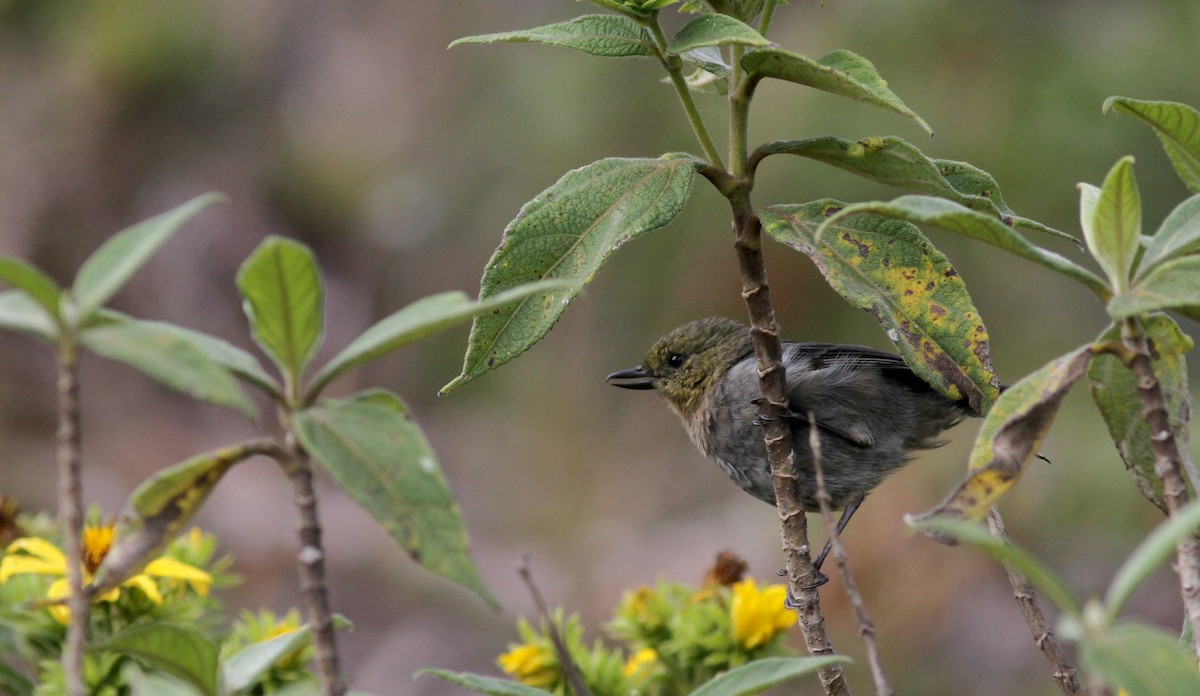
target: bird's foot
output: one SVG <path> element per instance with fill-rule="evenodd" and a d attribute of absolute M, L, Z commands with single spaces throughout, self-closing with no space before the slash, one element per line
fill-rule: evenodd
<path fill-rule="evenodd" d="M 829 578 L 818 570 L 814 581 L 810 584 L 800 586 L 800 589 L 806 591 L 815 589 L 827 583 Z M 793 596 L 790 585 L 785 600 L 785 607 L 789 610 L 795 610 L 801 607 L 801 603 Z M 777 573 L 780 577 L 785 577 L 787 573 L 786 569 L 780 569 Z"/>

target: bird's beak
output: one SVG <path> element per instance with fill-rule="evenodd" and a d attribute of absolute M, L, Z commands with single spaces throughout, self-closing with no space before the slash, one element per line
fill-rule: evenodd
<path fill-rule="evenodd" d="M 606 377 L 606 383 L 619 387 L 630 389 L 643 390 L 653 389 L 655 377 L 646 371 L 645 368 L 640 365 L 634 368 L 619 371 L 611 374 Z"/>

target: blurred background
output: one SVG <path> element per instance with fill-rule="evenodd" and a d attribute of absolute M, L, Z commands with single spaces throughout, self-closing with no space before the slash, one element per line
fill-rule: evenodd
<path fill-rule="evenodd" d="M 561 48 L 506 44 L 445 49 L 457 37 L 557 22 L 596 8 L 568 0 L 399 0 L 202 2 L 198 0 L 0 0 L 0 253 L 25 257 L 67 283 L 83 258 L 115 231 L 212 189 L 231 201 L 203 212 L 138 274 L 113 305 L 134 315 L 177 322 L 252 348 L 233 281 L 239 262 L 268 233 L 298 238 L 315 249 L 329 284 L 325 358 L 370 324 L 420 296 L 452 288 L 476 294 L 481 270 L 519 207 L 571 169 L 603 157 L 697 151 L 672 93 L 651 60 L 593 58 Z M 775 512 L 741 492 L 696 452 L 661 399 L 604 385 L 606 373 L 637 364 L 655 337 L 706 314 L 744 317 L 725 206 L 700 177 L 689 207 L 671 226 L 627 245 L 611 259 L 543 342 L 505 368 L 443 399 L 435 392 L 458 373 L 468 329 L 458 328 L 359 370 L 335 385 L 335 394 L 380 384 L 405 396 L 438 452 L 471 534 L 474 559 L 505 609 L 496 614 L 469 592 L 422 571 L 343 493 L 320 482 L 333 606 L 356 624 L 340 638 L 351 686 L 379 694 L 461 694 L 433 677 L 411 677 L 424 666 L 495 673 L 494 657 L 517 638 L 513 620 L 534 610 L 513 569 L 526 553 L 549 602 L 580 612 L 595 635 L 624 590 L 663 579 L 698 582 L 719 549 L 741 554 L 759 581 L 773 581 L 782 561 Z M 1099 109 L 1108 95 L 1200 103 L 1200 5 L 1190 0 L 1119 1 L 797 0 L 779 10 L 772 39 L 811 57 L 844 47 L 870 58 L 900 96 L 934 126 L 934 140 L 897 115 L 782 83 L 763 83 L 753 113 L 753 141 L 832 134 L 851 139 L 895 133 L 937 157 L 966 160 L 993 173 L 1016 212 L 1078 235 L 1076 182 L 1099 183 L 1119 156 L 1135 153 L 1148 232 L 1186 195 L 1148 127 Z M 899 694 L 1056 694 L 998 566 L 970 549 L 948 548 L 907 532 L 901 517 L 935 505 L 961 476 L 978 421 L 956 427 L 947 446 L 924 455 L 876 491 L 845 534 L 853 565 Z M 1044 448 L 1054 464 L 1036 463 L 1001 506 L 1013 536 L 1046 559 L 1082 593 L 1101 593 L 1122 558 L 1161 517 L 1133 488 L 1083 387 L 1069 397 Z M 116 514 L 137 482 L 166 465 L 257 432 L 233 413 L 185 400 L 124 367 L 89 358 L 83 362 L 85 498 Z M 1080 287 L 1015 257 L 932 230 L 931 238 L 955 262 L 990 330 L 995 368 L 1010 382 L 1095 336 L 1107 325 L 1099 304 Z M 296 604 L 294 513 L 286 480 L 270 462 L 255 460 L 232 471 L 198 519 L 234 556 L 245 583 L 224 595 L 232 607 L 285 609 Z M 0 489 L 28 510 L 54 509 L 53 360 L 45 345 L 4 333 L 0 345 Z M 772 244 L 768 269 L 786 338 L 888 346 L 880 327 L 829 291 L 807 258 Z M 773 157 L 760 170 L 756 204 L 892 197 L 900 193 L 806 160 Z M 1166 569 L 1136 596 L 1132 612 L 1170 629 L 1181 623 L 1177 581 Z M 822 593 L 835 646 L 861 659 L 855 627 L 836 576 Z M 723 130 L 720 100 L 700 98 L 714 133 Z M 1070 243 L 1039 239 L 1062 254 L 1083 257 Z M 862 659 L 851 683 L 871 691 Z"/>

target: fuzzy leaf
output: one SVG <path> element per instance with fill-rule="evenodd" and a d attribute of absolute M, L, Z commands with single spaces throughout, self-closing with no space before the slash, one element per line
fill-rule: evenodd
<path fill-rule="evenodd" d="M 1084 375 L 1093 355 L 1093 347 L 1089 345 L 1058 358 L 1006 389 L 986 415 L 970 456 L 968 476 L 940 505 L 915 519 L 919 520 L 933 516 L 948 516 L 979 521 L 1003 494 L 1015 483 L 1038 450 L 1064 397 L 1072 385 Z"/>
<path fill-rule="evenodd" d="M 428 674 L 466 689 L 491 696 L 554 696 L 551 692 L 510 680 L 483 676 L 470 673 L 458 673 L 440 669 L 426 669 L 418 671 L 416 676 Z"/>
<path fill-rule="evenodd" d="M 655 56 L 653 40 L 646 28 L 627 16 L 597 15 L 586 15 L 567 21 L 524 30 L 465 37 L 452 42 L 449 47 L 471 44 L 487 44 L 501 42 L 531 42 L 565 47 L 602 57 Z"/>
<path fill-rule="evenodd" d="M 929 196 L 910 195 L 897 198 L 890 202 L 879 201 L 851 204 L 833 217 L 840 218 L 866 213 L 901 219 L 920 224 L 928 224 L 993 245 L 1058 272 L 1079 282 L 1107 301 L 1112 294 L 1106 283 L 1090 271 L 1058 254 L 1033 245 L 1017 232 L 993 217 L 967 208 L 951 201 Z"/>
<path fill-rule="evenodd" d="M 53 319 L 37 301 L 24 291 L 18 290 L 0 291 L 0 328 L 18 331 L 40 338 L 53 343 L 59 331 Z"/>
<path fill-rule="evenodd" d="M 166 333 L 175 335 L 196 345 L 214 362 L 240 379 L 256 386 L 272 397 L 281 398 L 281 390 L 274 380 L 262 367 L 258 359 L 248 352 L 220 338 L 173 324 L 141 320 L 140 323 L 150 325 Z M 104 312 L 107 318 L 121 317 L 121 321 L 131 321 L 130 317 L 125 317 L 112 312 Z"/>
<path fill-rule="evenodd" d="M 667 54 L 680 55 L 692 50 L 703 47 L 726 45 L 761 46 L 770 46 L 770 42 L 750 26 L 728 15 L 713 13 L 700 15 L 683 26 L 673 38 L 667 48 Z"/>
<path fill-rule="evenodd" d="M 1108 304 L 1108 312 L 1114 319 L 1163 310 L 1177 310 L 1193 318 L 1200 309 L 1200 256 L 1193 255 L 1170 260 L 1157 265 L 1145 276 L 1141 278 L 1126 292 L 1114 296 Z"/>
<path fill-rule="evenodd" d="M 548 333 L 572 299 L 619 247 L 636 237 L 667 225 L 682 209 L 688 199 L 700 161 L 688 155 L 671 155 L 650 159 L 605 159 L 570 172 L 527 204 L 506 229 L 499 247 L 485 266 L 479 296 L 481 302 L 519 285 L 549 279 L 568 281 L 570 288 L 539 293 L 506 307 L 474 318 L 461 374 L 440 390 L 445 395 L 523 353 Z"/>
<path fill-rule="evenodd" d="M 116 234 L 95 251 L 78 270 L 72 289 L 72 295 L 80 319 L 86 319 L 116 293 L 125 283 L 173 233 L 202 209 L 215 202 L 225 200 L 222 195 L 209 193 L 198 197 L 169 211 L 134 225 Z"/>
<path fill-rule="evenodd" d="M 924 130 L 932 134 L 932 130 L 923 118 L 907 107 L 901 99 L 891 91 L 870 61 L 849 51 L 837 50 L 815 60 L 779 49 L 771 48 L 751 51 L 741 58 L 742 67 L 755 79 L 770 77 L 808 86 L 889 110 L 912 119 Z"/>
<path fill-rule="evenodd" d="M 1133 157 L 1123 157 L 1110 171 L 1098 193 L 1094 187 L 1081 185 L 1081 224 L 1089 250 L 1105 271 L 1113 289 L 1127 288 L 1131 269 L 1141 236 L 1141 210 L 1140 197 L 1132 168 Z"/>
<path fill-rule="evenodd" d="M 265 641 L 249 645 L 223 660 L 222 668 L 223 684 L 227 691 L 234 692 L 249 687 L 282 658 L 308 645 L 312 640 L 312 632 L 307 626 L 278 636 Z"/>
<path fill-rule="evenodd" d="M 997 395 L 997 381 L 990 361 L 987 331 L 962 282 L 945 256 L 938 252 L 917 228 L 909 223 L 868 216 L 833 220 L 830 216 L 845 205 L 828 199 L 801 205 L 771 206 L 758 213 L 769 236 L 809 255 L 833 288 L 852 304 L 871 313 L 881 323 L 913 371 L 952 400 L 966 399 L 977 413 L 985 413 Z"/>
<path fill-rule="evenodd" d="M 85 329 L 80 335 L 80 340 L 86 348 L 106 358 L 123 363 L 140 371 L 167 386 L 199 399 L 234 408 L 250 417 L 256 416 L 256 408 L 228 371 L 210 357 L 205 350 L 183 333 L 163 328 L 161 323 L 128 320 L 122 323 L 110 323 Z"/>
<path fill-rule="evenodd" d="M 1154 627 L 1138 623 L 1120 623 L 1107 630 L 1086 636 L 1082 643 L 1080 656 L 1084 672 L 1097 675 L 1115 691 L 1119 689 L 1131 696 L 1172 696 L 1200 693 L 1200 677 L 1197 673 L 1195 658 L 1187 647 L 1174 636 Z"/>
<path fill-rule="evenodd" d="M 946 198 L 971 209 L 996 217 L 1006 225 L 1028 229 L 1075 241 L 1070 235 L 1017 215 L 1008 207 L 995 180 L 986 172 L 965 162 L 929 158 L 914 145 L 894 136 L 879 137 L 850 141 L 831 136 L 798 140 L 772 142 L 760 148 L 755 154 L 762 157 L 774 154 L 790 154 L 809 158 L 838 167 L 864 178 L 917 193 Z"/>
<path fill-rule="evenodd" d="M 1200 193 L 1181 202 L 1167 217 L 1152 238 L 1144 254 L 1137 274 L 1139 278 L 1145 275 L 1162 262 L 1200 251 Z"/>
<path fill-rule="evenodd" d="M 436 458 L 421 429 L 410 418 L 398 396 L 373 390 L 349 401 L 324 401 L 295 415 L 295 429 L 301 444 L 347 493 L 366 509 L 412 558 L 428 570 L 463 585 L 495 606 L 495 601 L 484 586 L 467 552 L 467 535 L 454 500 Z"/>
<path fill-rule="evenodd" d="M 52 279 L 37 268 L 18 259 L 0 255 L 0 280 L 25 293 L 33 299 L 52 317 L 59 318 L 59 301 L 62 290 Z"/>
<path fill-rule="evenodd" d="M 1126 467 L 1133 475 L 1140 492 L 1165 513 L 1167 509 L 1163 496 L 1162 481 L 1155 473 L 1149 430 L 1142 413 L 1142 405 L 1132 372 L 1115 356 L 1102 353 L 1096 355 L 1088 371 L 1092 397 L 1105 421 L 1107 428 Z M 1160 382 L 1172 431 L 1185 455 L 1188 451 L 1188 430 L 1186 426 L 1190 418 L 1191 403 L 1184 354 L 1192 349 L 1193 342 L 1172 319 L 1162 314 L 1152 314 L 1142 320 L 1143 329 L 1150 345 L 1154 371 Z M 1096 342 L 1120 341 L 1120 330 L 1111 325 Z"/>
<path fill-rule="evenodd" d="M 323 330 L 324 288 L 318 267 L 311 251 L 302 244 L 273 235 L 263 241 L 242 265 L 237 275 L 237 285 L 244 299 L 244 309 L 250 321 L 255 340 L 293 382 L 298 384 L 305 368 L 319 346 Z"/>
<path fill-rule="evenodd" d="M 125 630 L 99 646 L 100 649 L 136 657 L 153 667 L 178 677 L 195 687 L 205 696 L 218 696 L 218 650 L 216 644 L 205 635 L 193 629 L 180 625 L 159 622 L 137 626 Z"/>
<path fill-rule="evenodd" d="M 690 696 L 753 696 L 768 688 L 806 675 L 815 673 L 822 668 L 836 664 L 845 664 L 852 661 L 843 656 L 823 656 L 821 657 L 768 657 L 755 660 L 720 674 L 697 688 Z"/>
<path fill-rule="evenodd" d="M 1200 113 L 1194 108 L 1185 104 L 1165 101 L 1145 101 L 1119 97 L 1109 97 L 1102 106 L 1105 113 L 1112 109 L 1140 119 L 1153 127 L 1180 178 L 1193 193 L 1200 193 Z"/>

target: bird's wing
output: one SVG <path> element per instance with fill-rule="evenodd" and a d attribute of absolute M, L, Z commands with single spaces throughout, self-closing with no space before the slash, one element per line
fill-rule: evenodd
<path fill-rule="evenodd" d="M 812 369 L 820 369 L 830 367 L 871 368 L 879 370 L 885 377 L 918 391 L 933 391 L 932 387 L 916 374 L 912 370 L 899 355 L 867 346 L 817 343 L 788 343 L 787 348 L 799 351 L 799 355 L 812 361 Z"/>

